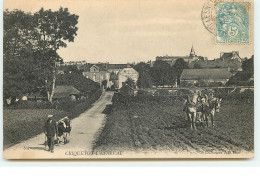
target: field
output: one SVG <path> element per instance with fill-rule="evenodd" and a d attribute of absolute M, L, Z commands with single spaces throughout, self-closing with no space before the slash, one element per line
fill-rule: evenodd
<path fill-rule="evenodd" d="M 237 153 L 242 150 L 253 151 L 254 147 L 254 104 L 252 99 L 242 100 L 237 100 L 223 99 L 220 112 L 215 115 L 215 128 L 210 127 L 206 128 L 199 126 L 197 131 L 191 130 L 186 120 L 185 114 L 182 112 L 183 104 L 183 100 L 172 100 L 169 98 L 168 100 L 162 99 L 141 101 L 137 99 L 132 100 L 128 106 L 122 103 L 116 103 L 107 117 L 107 121 L 101 134 L 97 140 L 93 150 L 111 150 L 144 151 L 162 151 L 166 150 L 178 152 L 182 152 L 182 151 L 199 153 L 203 152 L 212 153 L 224 152 L 231 153 L 229 152 Z"/>
<path fill-rule="evenodd" d="M 67 112 L 50 109 L 39 109 L 35 110 L 25 109 L 16 110 L 8 109 L 4 109 L 3 114 L 3 118 L 4 144 L 4 148 L 6 148 L 20 142 L 20 141 L 28 139 L 38 134 L 42 133 L 44 129 L 43 130 L 44 123 L 47 119 L 47 115 L 49 114 L 53 114 L 55 120 L 58 120 L 69 114 Z"/>

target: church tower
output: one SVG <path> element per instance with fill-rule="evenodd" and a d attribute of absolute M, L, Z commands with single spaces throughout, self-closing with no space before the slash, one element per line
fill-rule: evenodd
<path fill-rule="evenodd" d="M 192 58 L 196 56 L 195 51 L 193 47 L 193 44 L 190 52 L 190 57 L 192 57 Z"/>

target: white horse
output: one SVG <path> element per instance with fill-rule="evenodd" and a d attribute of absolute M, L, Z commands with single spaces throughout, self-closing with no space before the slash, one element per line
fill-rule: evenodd
<path fill-rule="evenodd" d="M 197 116 L 197 106 L 198 100 L 200 93 L 200 91 L 195 90 L 191 96 L 187 96 L 186 104 L 185 107 L 184 111 L 186 112 L 189 122 L 191 126 L 191 129 L 197 130 L 196 126 Z"/>

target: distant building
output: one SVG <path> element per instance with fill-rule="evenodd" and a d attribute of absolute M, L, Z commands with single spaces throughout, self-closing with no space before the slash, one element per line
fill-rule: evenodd
<path fill-rule="evenodd" d="M 129 68 L 125 68 L 121 70 L 118 74 L 118 88 L 120 89 L 125 81 L 129 78 L 130 78 L 134 81 L 137 82 L 139 75 L 139 73 L 134 69 L 130 67 Z"/>
<path fill-rule="evenodd" d="M 212 83 L 212 82 L 225 84 L 229 79 L 232 75 L 229 71 L 228 69 L 220 68 L 212 69 L 206 68 L 204 69 L 184 69 L 180 77 L 180 84 L 182 85 L 186 83 L 193 84 L 195 84 L 199 82 L 199 81 L 203 81 L 208 83 Z"/>
<path fill-rule="evenodd" d="M 71 65 L 83 65 L 87 63 L 86 61 L 70 61 L 68 62 L 64 62 L 63 66 L 64 65 L 68 65 L 66 66 Z"/>
<path fill-rule="evenodd" d="M 195 65 L 200 68 L 226 68 L 230 69 L 231 72 L 235 74 L 238 71 L 242 71 L 242 60 L 239 55 L 239 52 L 237 51 L 233 51 L 231 52 L 226 52 L 228 53 L 222 52 L 220 54 L 220 58 L 212 60 L 197 60 L 190 63 L 189 66 L 190 68 L 194 68 L 195 66 Z"/>
<path fill-rule="evenodd" d="M 111 88 L 113 86 L 116 88 L 120 88 L 122 87 L 122 83 L 126 81 L 128 77 L 131 77 L 132 79 L 137 81 L 138 77 L 138 75 L 136 79 L 136 71 L 130 67 L 134 66 L 131 64 L 109 64 L 107 61 L 106 63 L 86 64 L 82 67 L 81 66 L 83 76 L 101 84 L 105 79 L 107 82 L 107 88 Z"/>
<path fill-rule="evenodd" d="M 192 47 L 189 55 L 185 56 L 167 56 L 169 55 L 163 56 L 158 56 L 156 57 L 156 61 L 160 60 L 163 61 L 164 61 L 171 65 L 175 65 L 173 64 L 175 63 L 177 59 L 182 58 L 184 61 L 189 63 L 193 61 L 199 60 L 199 56 L 196 55 L 193 45 Z"/>
<path fill-rule="evenodd" d="M 54 93 L 53 100 L 65 99 L 69 98 L 73 101 L 79 100 L 80 96 L 80 91 L 78 90 L 74 87 L 70 85 L 65 85 L 61 86 L 56 86 L 54 90 Z"/>
<path fill-rule="evenodd" d="M 232 61 L 237 61 L 241 62 L 242 61 L 239 55 L 239 52 L 237 51 L 233 51 L 231 52 L 221 52 L 220 54 L 220 58 L 219 59 L 223 61 L 229 61 L 234 60 Z"/>
<path fill-rule="evenodd" d="M 83 69 L 84 71 L 82 72 L 83 76 L 101 84 L 104 80 L 107 80 L 109 83 L 110 75 L 110 74 L 108 70 L 108 64 L 105 64 L 100 63 L 96 64 L 89 64 L 85 65 Z"/>
<path fill-rule="evenodd" d="M 108 70 L 111 74 L 112 72 L 117 75 L 119 72 L 125 68 L 130 67 L 132 67 L 132 65 L 128 64 L 108 64 Z"/>

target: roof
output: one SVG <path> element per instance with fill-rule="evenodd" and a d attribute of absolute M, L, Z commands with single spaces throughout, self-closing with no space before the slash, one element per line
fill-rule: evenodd
<path fill-rule="evenodd" d="M 128 64 L 109 64 L 108 67 L 108 69 L 121 69 L 126 68 L 130 65 Z"/>
<path fill-rule="evenodd" d="M 125 68 L 121 70 L 120 70 L 118 74 L 120 75 L 131 74 L 138 74 L 138 72 L 133 68 Z"/>
<path fill-rule="evenodd" d="M 239 58 L 237 59 L 241 59 L 239 55 L 239 52 L 237 51 L 234 51 L 230 52 L 223 52 L 221 53 L 221 57 L 219 57 L 223 60 L 229 60 L 236 56 Z"/>
<path fill-rule="evenodd" d="M 158 56 L 157 55 L 156 60 L 164 60 L 168 61 L 172 60 L 176 60 L 180 58 L 184 59 L 188 59 L 192 60 L 193 58 L 189 56 Z"/>
<path fill-rule="evenodd" d="M 180 79 L 183 80 L 189 80 L 206 79 L 228 79 L 233 75 L 226 69 L 221 68 L 219 69 L 211 69 L 205 68 L 207 69 L 184 69 L 181 75 Z"/>
<path fill-rule="evenodd" d="M 194 64 L 197 63 L 202 67 L 200 68 L 225 68 L 223 67 L 227 68 L 229 67 L 230 68 L 237 68 L 237 69 L 241 68 L 242 64 L 242 63 L 236 60 L 224 60 L 224 61 L 220 59 L 215 59 L 217 60 L 201 60 L 192 62 L 189 64 L 190 68 L 193 68 Z"/>
<path fill-rule="evenodd" d="M 91 67 L 94 66 L 98 67 L 100 71 L 107 71 L 108 67 L 108 64 L 86 64 L 84 67 L 84 71 L 85 71 L 89 72 Z"/>
<path fill-rule="evenodd" d="M 80 91 L 78 90 L 74 87 L 70 85 L 65 85 L 61 86 L 56 86 L 54 92 L 54 98 L 66 98 L 70 95 L 76 95 L 80 94 Z"/>

